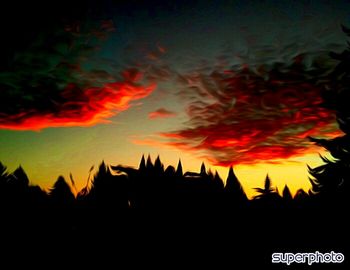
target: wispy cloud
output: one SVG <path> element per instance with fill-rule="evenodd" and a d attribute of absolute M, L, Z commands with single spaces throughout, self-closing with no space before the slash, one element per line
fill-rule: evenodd
<path fill-rule="evenodd" d="M 160 108 L 154 111 L 149 113 L 148 115 L 149 119 L 165 118 L 174 117 L 176 116 L 176 113 L 173 112 L 164 108 Z"/>
<path fill-rule="evenodd" d="M 181 149 L 189 149 L 196 151 L 216 165 L 228 165 L 236 163 L 249 164 L 260 162 L 271 162 L 304 154 L 311 149 L 307 137 L 321 135 L 325 136 L 339 133 L 333 112 L 323 106 L 322 91 L 322 85 L 317 83 L 317 79 L 328 71 L 316 65 L 316 59 L 312 59 L 312 63 L 307 65 L 304 60 L 305 55 L 298 55 L 290 61 L 279 63 L 271 61 L 269 65 L 249 66 L 245 64 L 228 69 L 219 68 L 209 73 L 199 70 L 186 74 L 179 75 L 178 82 L 182 88 L 180 95 L 188 101 L 187 112 L 189 120 L 184 127 L 170 132 L 164 132 L 160 135 L 168 140 L 167 144 L 174 145 Z"/>

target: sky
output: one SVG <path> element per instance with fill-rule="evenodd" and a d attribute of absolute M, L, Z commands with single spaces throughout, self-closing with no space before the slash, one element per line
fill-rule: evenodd
<path fill-rule="evenodd" d="M 307 136 L 330 138 L 341 134 L 336 122 L 335 113 L 324 106 L 322 92 L 327 76 L 337 63 L 328 56 L 329 51 L 342 51 L 346 46 L 346 37 L 341 30 L 341 24 L 350 25 L 350 3 L 346 1 L 171 1 L 105 1 L 55 1 L 45 4 L 34 2 L 20 5 L 14 1 L 1 11 L 1 31 L 4 45 L 0 55 L 0 160 L 11 171 L 20 165 L 25 169 L 32 183 L 49 189 L 60 174 L 68 179 L 71 172 L 79 189 L 85 185 L 90 167 L 104 160 L 107 164 L 137 166 L 143 154 L 150 154 L 153 160 L 159 155 L 164 164 L 175 166 L 180 158 L 185 170 L 198 171 L 202 162 L 226 179 L 229 166 L 233 166 L 248 195 L 252 196 L 254 187 L 262 186 L 267 172 L 280 191 L 286 183 L 294 193 L 299 188 L 309 189 L 307 163 L 312 167 L 322 164 L 319 154 L 327 154 L 308 141 Z"/>

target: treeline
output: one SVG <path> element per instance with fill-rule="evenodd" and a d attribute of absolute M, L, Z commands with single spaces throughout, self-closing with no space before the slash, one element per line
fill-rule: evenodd
<path fill-rule="evenodd" d="M 307 193 L 301 188 L 293 197 L 287 185 L 282 191 L 282 195 L 274 188 L 268 175 L 265 180 L 264 186 L 255 188 L 256 194 L 251 200 L 249 200 L 231 165 L 225 184 L 217 172 L 213 173 L 202 164 L 199 172 L 183 172 L 181 161 L 179 161 L 176 169 L 172 165 L 165 168 L 158 156 L 153 164 L 150 156 L 145 160 L 143 155 L 138 169 L 121 165 L 115 166 L 107 166 L 103 161 L 90 182 L 90 175 L 93 168 L 90 169 L 88 182 L 84 188 L 79 191 L 72 192 L 72 188 L 76 189 L 73 177 L 70 174 L 71 186 L 67 182 L 63 176 L 59 176 L 53 186 L 46 192 L 38 186 L 30 185 L 30 181 L 22 167 L 18 167 L 14 172 L 8 173 L 6 167 L 0 163 L 0 204 L 2 208 L 15 209 L 45 208 L 50 209 L 89 209 L 112 210 L 145 209 L 216 209 L 230 208 L 235 209 L 246 209 L 250 207 L 293 208 L 300 206 L 304 207 L 308 205 L 313 207 L 322 204 L 327 205 L 344 203 L 343 190 L 333 183 L 336 177 L 342 171 L 332 171 L 329 179 L 323 180 L 324 176 L 310 179 L 314 187 Z M 317 177 L 320 172 L 324 172 L 326 165 L 314 169 L 309 168 L 311 174 Z M 324 184 L 329 182 L 328 186 Z"/>
<path fill-rule="evenodd" d="M 21 166 L 12 173 L 8 173 L 5 166 L 0 165 L 0 210 L 1 216 L 0 229 L 10 240 L 17 237 L 30 243 L 40 240 L 44 245 L 48 240 L 50 245 L 57 242 L 70 247 L 74 251 L 74 247 L 96 249 L 92 241 L 107 241 L 113 236 L 113 246 L 123 249 L 127 246 L 132 249 L 136 246 L 149 243 L 157 242 L 158 251 L 175 243 L 188 252 L 193 252 L 192 248 L 183 243 L 191 243 L 193 247 L 209 254 L 213 246 L 210 242 L 217 243 L 219 252 L 228 252 L 223 248 L 228 246 L 239 250 L 235 257 L 237 261 L 246 261 L 252 256 L 259 262 L 263 262 L 269 265 L 272 252 L 281 251 L 314 251 L 311 247 L 320 247 L 333 248 L 337 251 L 344 251 L 348 229 L 349 195 L 343 189 L 344 185 L 324 185 L 322 180 L 329 171 L 323 169 L 319 181 L 312 177 L 314 187 L 307 193 L 301 189 L 293 196 L 286 185 L 281 194 L 272 186 L 271 179 L 267 176 L 263 187 L 256 188 L 256 196 L 249 200 L 240 182 L 231 167 L 225 183 L 218 174 L 208 171 L 203 163 L 199 172 L 183 172 L 181 161 L 176 168 L 169 165 L 166 169 L 158 156 L 153 163 L 150 157 L 146 159 L 142 157 L 139 167 L 109 166 L 102 162 L 97 171 L 86 186 L 77 192 L 71 192 L 75 182 L 71 175 L 71 186 L 61 175 L 47 192 L 38 187 L 29 184 L 29 179 Z M 312 174 L 318 176 L 320 169 L 310 169 Z M 333 183 L 337 178 L 333 173 L 328 180 Z M 339 178 L 344 171 L 338 173 Z"/>

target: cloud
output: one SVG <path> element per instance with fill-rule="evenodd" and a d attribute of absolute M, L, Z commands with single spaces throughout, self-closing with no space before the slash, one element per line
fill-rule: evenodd
<path fill-rule="evenodd" d="M 89 88 L 82 89 L 75 84 L 68 85 L 62 93 L 62 101 L 56 104 L 52 100 L 50 107 L 44 110 L 40 110 L 40 108 L 32 106 L 31 109 L 20 113 L 10 114 L 0 113 L 0 128 L 14 130 L 39 130 L 50 127 L 90 126 L 100 123 L 107 123 L 109 118 L 121 111 L 128 109 L 131 101 L 143 98 L 153 92 L 154 86 L 152 85 L 146 87 L 137 85 L 132 82 L 120 82 L 108 83 L 101 87 Z"/>
<path fill-rule="evenodd" d="M 10 64 L 0 70 L 0 97 L 1 101 L 0 114 L 0 128 L 14 130 L 39 130 L 50 127 L 89 126 L 107 122 L 109 118 L 121 111 L 128 109 L 132 101 L 147 97 L 155 88 L 155 83 L 146 83 L 143 79 L 143 72 L 135 68 L 121 68 L 117 70 L 110 66 L 106 67 L 105 62 L 102 67 L 94 56 L 102 42 L 107 38 L 107 34 L 115 29 L 112 20 L 106 20 L 99 23 L 83 25 L 79 22 L 75 22 L 53 29 L 48 32 L 39 32 L 37 38 L 33 40 L 26 48 L 16 51 Z"/>
<path fill-rule="evenodd" d="M 155 111 L 149 113 L 148 115 L 149 119 L 166 118 L 173 117 L 177 116 L 175 115 L 177 114 L 164 108 L 160 108 Z"/>
<path fill-rule="evenodd" d="M 325 71 L 312 65 L 306 67 L 301 56 L 295 58 L 293 62 L 284 64 L 278 63 L 263 67 L 236 66 L 227 70 L 218 69 L 208 73 L 197 71 L 179 76 L 178 81 L 182 87 L 180 95 L 188 101 L 187 112 L 189 120 L 183 128 L 169 132 L 163 132 L 160 137 L 167 139 L 167 144 L 172 145 L 184 150 L 189 149 L 196 152 L 216 165 L 227 166 L 233 164 L 254 164 L 260 162 L 271 162 L 305 154 L 311 149 L 307 137 L 321 135 L 326 136 L 340 133 L 337 128 L 334 112 L 323 107 L 322 90 L 322 85 L 316 83 L 318 77 Z"/>

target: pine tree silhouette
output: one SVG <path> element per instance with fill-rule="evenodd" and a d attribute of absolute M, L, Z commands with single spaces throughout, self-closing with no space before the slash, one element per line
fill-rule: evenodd
<path fill-rule="evenodd" d="M 234 167 L 230 166 L 228 176 L 226 182 L 225 188 L 224 188 L 226 193 L 228 197 L 227 200 L 228 200 L 235 204 L 238 203 L 243 203 L 248 200 L 245 192 L 242 186 L 234 172 L 233 168 Z"/>
<path fill-rule="evenodd" d="M 223 181 L 219 175 L 217 171 L 216 170 L 213 180 L 214 186 L 216 190 L 218 190 L 223 191 L 224 189 L 224 185 Z"/>
<path fill-rule="evenodd" d="M 289 189 L 287 185 L 286 184 L 283 190 L 282 195 L 282 196 L 284 200 L 288 201 L 288 202 L 292 200 L 293 198 Z"/>
<path fill-rule="evenodd" d="M 164 171 L 164 166 L 161 162 L 159 155 L 158 155 L 155 161 L 154 165 L 154 169 L 157 174 L 162 174 Z"/>
<path fill-rule="evenodd" d="M 29 180 L 24 170 L 20 165 L 11 175 L 9 181 L 12 184 L 18 187 L 19 188 L 24 188 L 28 186 L 29 184 Z"/>
<path fill-rule="evenodd" d="M 153 163 L 152 162 L 151 157 L 152 156 L 148 155 L 147 160 L 146 167 L 148 171 L 152 171 L 154 167 Z"/>
<path fill-rule="evenodd" d="M 139 171 L 145 171 L 146 169 L 146 164 L 145 159 L 143 154 L 139 165 Z"/>
<path fill-rule="evenodd" d="M 20 165 L 16 170 L 7 176 L 6 189 L 6 194 L 5 196 L 7 201 L 11 203 L 14 207 L 22 208 L 26 206 L 27 202 L 28 191 L 29 185 L 29 180 L 24 170 Z"/>
<path fill-rule="evenodd" d="M 202 162 L 200 170 L 200 175 L 205 176 L 203 175 L 207 175 L 206 168 L 204 162 Z"/>
<path fill-rule="evenodd" d="M 176 176 L 178 177 L 182 177 L 183 175 L 183 170 L 181 161 L 179 158 L 179 160 L 176 171 Z"/>
<path fill-rule="evenodd" d="M 71 190 L 70 186 L 68 184 L 65 180 L 63 176 L 59 176 L 57 180 L 54 184 L 49 193 L 50 200 L 51 200 L 53 204 L 57 207 L 69 207 L 74 203 L 75 199 L 75 197 Z"/>
<path fill-rule="evenodd" d="M 285 185 L 282 192 L 282 202 L 285 212 L 295 206 L 294 205 L 293 197 L 289 188 L 287 185 Z"/>

